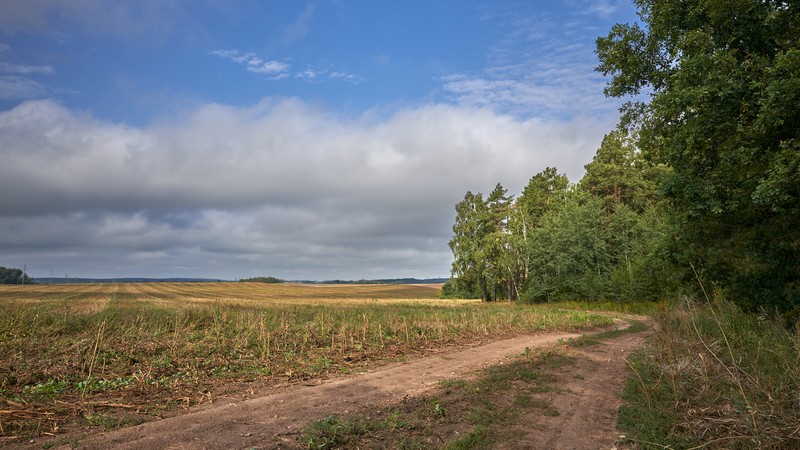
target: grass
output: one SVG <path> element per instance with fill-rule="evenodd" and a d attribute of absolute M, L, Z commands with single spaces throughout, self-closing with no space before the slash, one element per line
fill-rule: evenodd
<path fill-rule="evenodd" d="M 537 307 L 436 299 L 437 287 L 388 285 L 346 286 L 269 285 L 259 283 L 146 283 L 138 284 L 0 286 L 0 411 L 0 436 L 9 437 L 61 432 L 81 423 L 104 427 L 150 418 L 166 410 L 209 401 L 218 390 L 234 389 L 246 382 L 280 383 L 360 370 L 378 361 L 418 354 L 429 349 L 500 338 L 522 333 L 594 327 L 610 323 L 608 318 L 583 311 L 572 311 L 545 305 Z"/>
<path fill-rule="evenodd" d="M 629 361 L 633 374 L 624 391 L 626 402 L 620 410 L 619 425 L 635 443 L 644 448 L 800 448 L 800 329 L 792 331 L 785 329 L 782 322 L 774 320 L 766 315 L 747 315 L 721 298 L 708 302 L 687 301 L 659 315 L 660 331 Z"/>

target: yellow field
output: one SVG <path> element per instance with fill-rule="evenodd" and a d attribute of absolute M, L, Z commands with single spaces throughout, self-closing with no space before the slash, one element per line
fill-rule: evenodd
<path fill-rule="evenodd" d="M 250 307 L 261 307 L 281 305 L 361 305 L 378 301 L 382 304 L 405 303 L 447 305 L 475 304 L 476 300 L 438 300 L 439 285 L 359 285 L 298 284 L 288 283 L 272 284 L 252 282 L 216 282 L 211 283 L 135 283 L 48 285 L 0 285 L 0 306 L 11 304 L 33 304 L 48 305 L 69 304 L 75 308 L 87 311 L 102 309 L 112 299 L 141 302 L 170 307 L 235 305 Z"/>

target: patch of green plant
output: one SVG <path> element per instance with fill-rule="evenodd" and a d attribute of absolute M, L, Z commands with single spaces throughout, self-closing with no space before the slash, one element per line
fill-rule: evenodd
<path fill-rule="evenodd" d="M 657 383 L 660 374 L 654 366 L 648 364 L 646 351 L 638 350 L 629 359 L 630 366 L 635 375 L 628 379 L 623 390 L 622 397 L 625 402 L 619 409 L 617 423 L 618 429 L 625 431 L 632 440 L 645 448 L 690 448 L 694 443 L 689 436 L 676 435 L 673 430 L 678 421 L 678 417 L 670 404 L 674 400 L 666 383 Z"/>
<path fill-rule="evenodd" d="M 644 322 L 640 320 L 628 320 L 629 326 L 622 329 L 616 329 L 603 331 L 589 335 L 585 334 L 576 339 L 570 338 L 566 344 L 575 347 L 585 347 L 598 345 L 605 339 L 612 339 L 627 334 L 633 334 L 642 332 L 648 330 L 648 325 Z"/>
<path fill-rule="evenodd" d="M 49 399 L 56 397 L 65 389 L 69 386 L 68 382 L 61 380 L 51 379 L 44 383 L 39 383 L 35 385 L 27 385 L 22 388 L 22 396 L 29 397 Z"/>
<path fill-rule="evenodd" d="M 668 307 L 667 301 L 656 301 L 612 302 L 608 301 L 604 302 L 572 301 L 565 301 L 557 303 L 561 308 L 569 309 L 603 311 L 615 312 L 650 316 L 654 316 L 663 313 Z"/>
<path fill-rule="evenodd" d="M 79 444 L 79 440 L 77 438 L 73 438 L 61 437 L 61 438 L 45 441 L 42 445 L 42 449 L 45 450 L 58 446 L 68 446 L 71 448 L 77 448 Z"/>
<path fill-rule="evenodd" d="M 79 382 L 74 385 L 76 389 L 82 392 L 88 393 L 119 389 L 125 388 L 131 385 L 131 383 L 135 381 L 135 377 L 129 376 L 119 377 L 113 380 L 90 378 Z"/>
<path fill-rule="evenodd" d="M 303 430 L 301 436 L 301 442 L 309 449 L 330 449 L 337 448 L 346 444 L 356 437 L 367 433 L 370 429 L 370 424 L 366 419 L 359 417 L 344 418 L 334 415 L 332 415 L 324 419 L 314 422 Z"/>
<path fill-rule="evenodd" d="M 442 447 L 446 450 L 463 450 L 482 449 L 489 448 L 494 441 L 494 433 L 488 428 L 481 426 L 477 426 L 468 433 Z"/>
<path fill-rule="evenodd" d="M 466 380 L 460 379 L 441 379 L 437 384 L 442 387 L 447 389 L 450 388 L 464 388 L 467 384 Z"/>

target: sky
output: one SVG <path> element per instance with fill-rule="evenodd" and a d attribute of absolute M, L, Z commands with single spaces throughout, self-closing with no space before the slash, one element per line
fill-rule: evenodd
<path fill-rule="evenodd" d="M 596 71 L 595 39 L 608 33 L 613 24 L 637 20 L 630 1 L 413 0 L 395 1 L 356 0 L 278 1 L 236 0 L 0 0 L 0 227 L 0 266 L 26 268 L 32 277 L 202 277 L 228 279 L 268 276 L 297 280 L 449 277 L 452 255 L 448 247 L 457 204 L 467 191 L 489 193 L 498 182 L 517 196 L 533 175 L 551 166 L 578 182 L 604 136 L 617 124 L 620 101 L 603 96 L 606 79 Z"/>

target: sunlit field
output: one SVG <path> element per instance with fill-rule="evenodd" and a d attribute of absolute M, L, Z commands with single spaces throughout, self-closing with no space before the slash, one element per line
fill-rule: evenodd
<path fill-rule="evenodd" d="M 211 401 L 220 392 L 240 392 L 247 386 L 263 388 L 310 378 L 362 371 L 378 364 L 445 348 L 521 334 L 609 325 L 608 317 L 553 307 L 482 303 L 474 300 L 437 299 L 438 287 L 421 285 L 318 285 L 231 283 L 149 283 L 65 285 L 0 285 L 0 432 L 5 439 L 60 431 L 78 426 L 118 427 L 143 421 L 175 408 Z"/>

